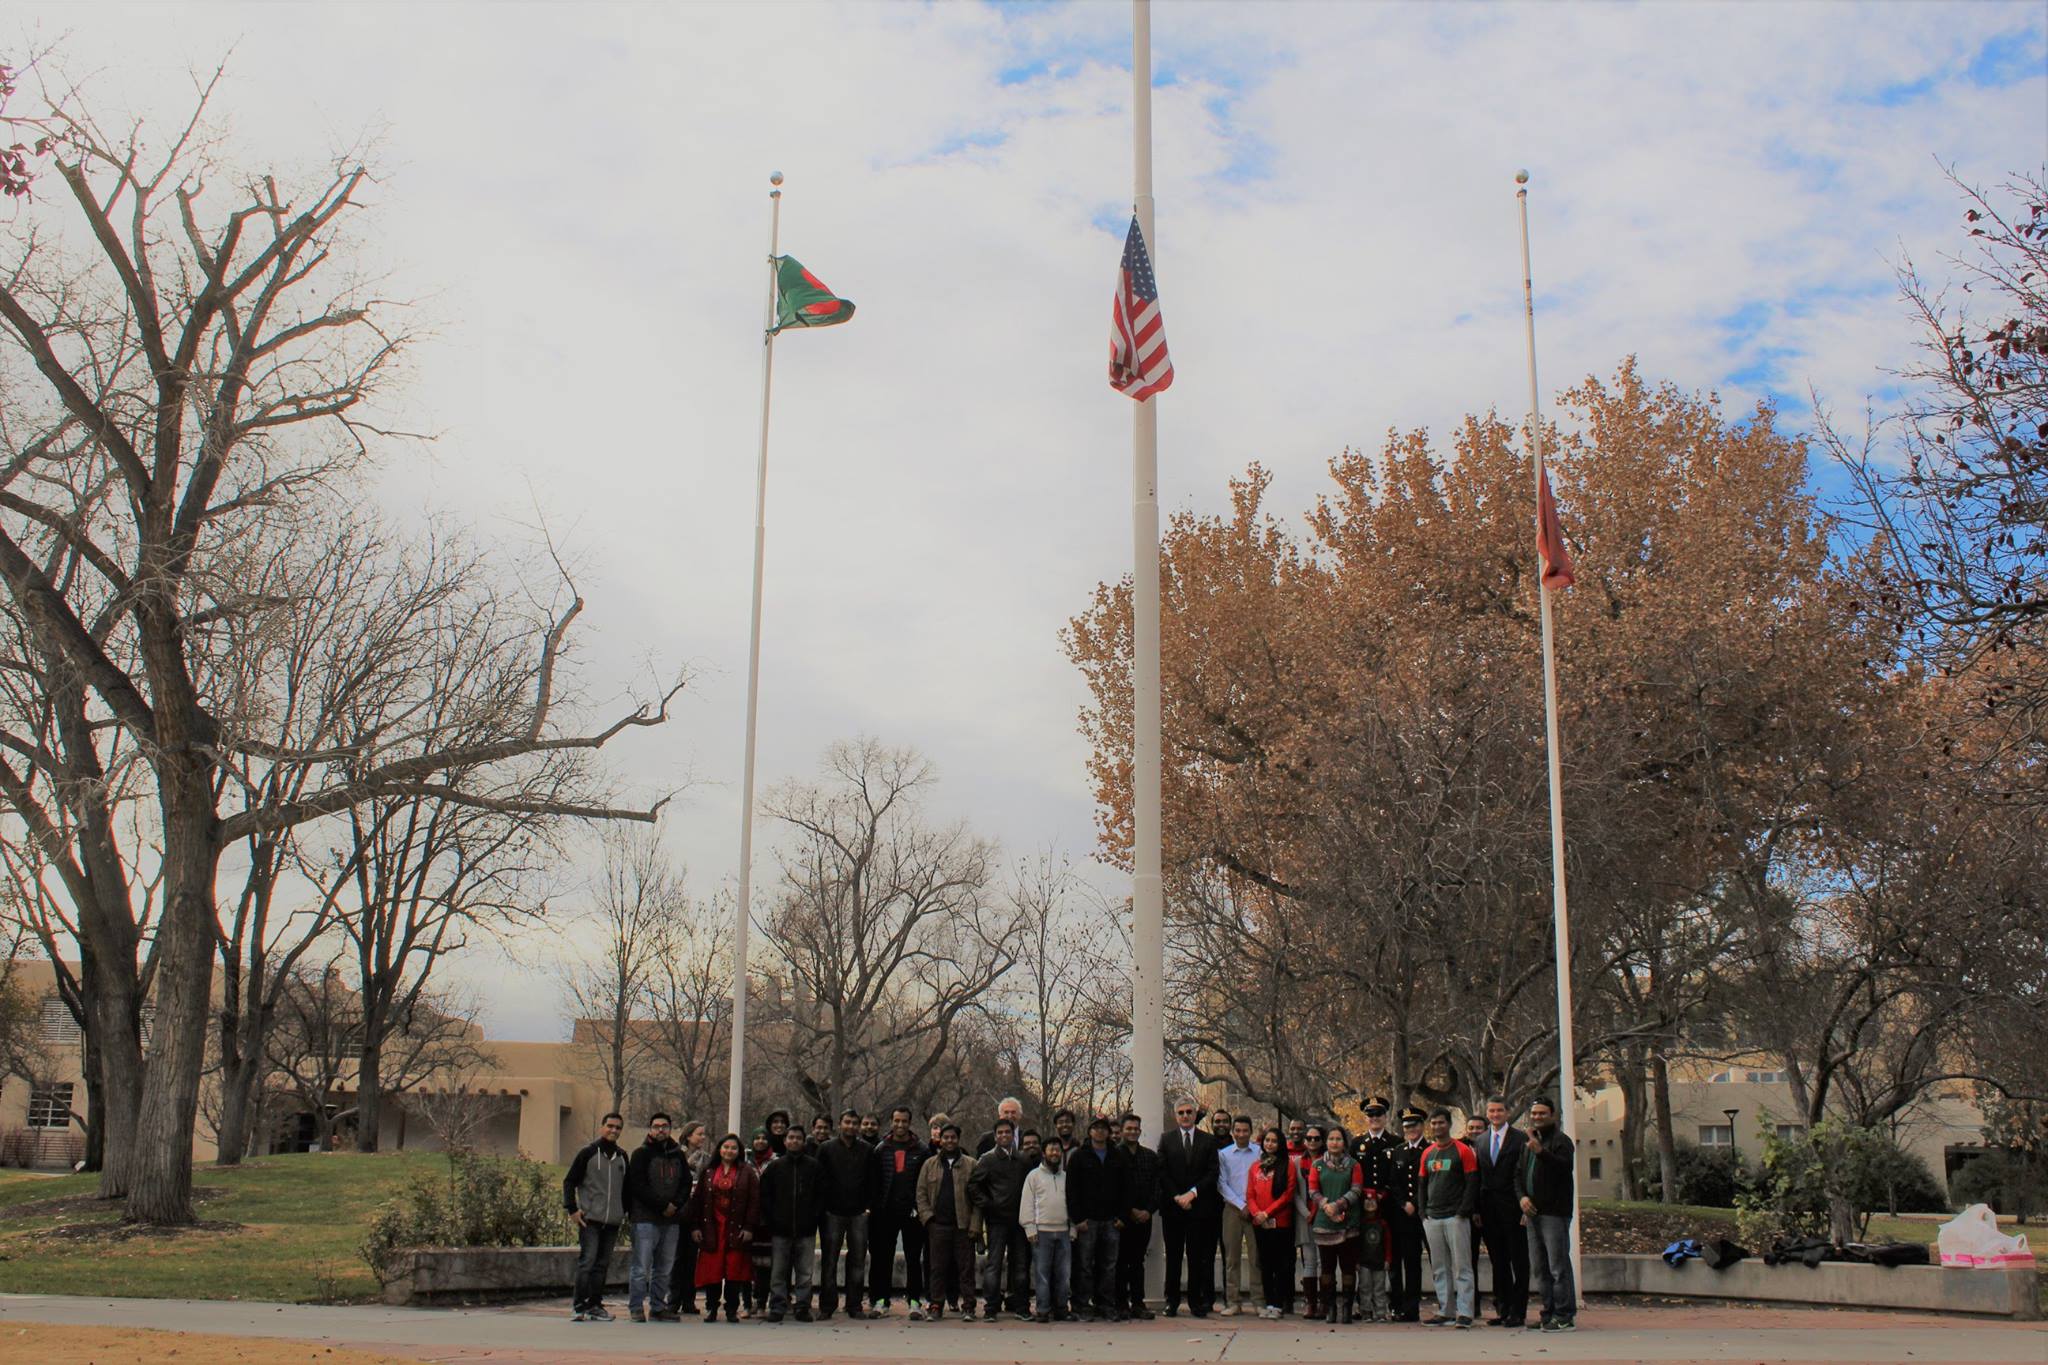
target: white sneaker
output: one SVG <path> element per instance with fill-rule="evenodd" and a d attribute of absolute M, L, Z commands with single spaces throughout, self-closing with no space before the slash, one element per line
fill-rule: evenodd
<path fill-rule="evenodd" d="M 1217 1310 L 1217 1315 L 1221 1317 L 1229 1317 L 1237 1315 L 1239 1309 L 1234 1305 L 1226 1305 Z"/>

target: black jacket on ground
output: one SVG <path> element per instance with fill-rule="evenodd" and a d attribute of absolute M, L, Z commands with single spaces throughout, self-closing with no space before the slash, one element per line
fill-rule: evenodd
<path fill-rule="evenodd" d="M 1129 1165 L 1127 1157 L 1118 1145 L 1112 1143 L 1105 1149 L 1106 1160 L 1088 1143 L 1066 1155 L 1067 1197 L 1070 1222 L 1114 1221 L 1126 1217 L 1129 1207 Z"/>
<path fill-rule="evenodd" d="M 1181 1210 L 1171 1202 L 1191 1188 L 1197 1192 L 1187 1214 L 1220 1220 L 1224 1201 L 1219 1189 L 1219 1145 L 1214 1135 L 1203 1129 L 1194 1129 L 1191 1145 L 1176 1125 L 1162 1137 L 1156 1149 L 1160 1159 L 1159 1177 L 1160 1205 L 1162 1211 L 1177 1215 Z"/>
<path fill-rule="evenodd" d="M 825 1212 L 841 1217 L 861 1215 L 872 1210 L 878 1177 L 874 1146 L 856 1137 L 850 1144 L 836 1135 L 812 1151 L 823 1169 L 825 1190 Z"/>
<path fill-rule="evenodd" d="M 692 1187 L 692 1177 L 686 1154 L 678 1143 L 669 1138 L 655 1139 L 650 1137 L 630 1156 L 626 1178 L 626 1202 L 630 1221 L 667 1225 L 680 1224 Z"/>
<path fill-rule="evenodd" d="M 818 1159 L 806 1151 L 786 1154 L 761 1170 L 760 1177 L 761 1217 L 770 1235 L 804 1238 L 815 1235 L 822 1221 L 825 1205 L 823 1168 Z"/>
<path fill-rule="evenodd" d="M 1015 1147 L 1006 1151 L 992 1146 L 977 1157 L 975 1166 L 968 1180 L 969 1203 L 980 1211 L 985 1222 L 991 1220 L 1012 1223 L 1018 1221 L 1023 1182 L 1032 1166 Z"/>
<path fill-rule="evenodd" d="M 1556 1127 L 1540 1137 L 1541 1149 L 1533 1139 L 1525 1143 L 1515 1169 L 1513 1191 L 1517 1199 L 1528 1197 L 1535 1205 L 1539 1215 L 1570 1217 L 1572 1212 L 1575 1169 L 1575 1146 L 1571 1138 Z"/>
<path fill-rule="evenodd" d="M 1490 1128 L 1467 1143 L 1473 1148 L 1479 1164 L 1480 1196 L 1482 1200 L 1513 1200 L 1515 1176 L 1527 1138 L 1523 1131 L 1510 1126 L 1503 1133 L 1500 1155 L 1497 1161 L 1491 1156 L 1493 1136 Z"/>
<path fill-rule="evenodd" d="M 916 1189 L 920 1167 L 932 1152 L 914 1134 L 901 1145 L 887 1134 L 875 1147 L 876 1180 L 870 1208 L 875 1212 L 891 1214 L 900 1217 L 913 1216 L 916 1208 Z"/>

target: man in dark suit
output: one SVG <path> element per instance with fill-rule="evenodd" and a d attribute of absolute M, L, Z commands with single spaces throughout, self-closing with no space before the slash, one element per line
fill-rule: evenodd
<path fill-rule="evenodd" d="M 1390 1268 L 1390 1303 L 1396 1321 L 1419 1322 L 1423 1285 L 1421 1264 L 1424 1238 L 1417 1185 L 1419 1163 L 1425 1146 L 1423 1128 L 1427 1115 L 1412 1103 L 1401 1111 L 1402 1143 L 1394 1152 L 1400 1182 L 1396 1189 L 1388 1222 L 1394 1235 L 1393 1262 Z"/>
<path fill-rule="evenodd" d="M 1509 1124 L 1510 1111 L 1503 1098 L 1495 1095 L 1486 1101 L 1486 1129 L 1475 1139 L 1467 1139 L 1477 1156 L 1480 1190 L 1476 1222 L 1485 1244 L 1491 1268 L 1496 1315 L 1488 1321 L 1497 1326 L 1524 1327 L 1529 1290 L 1530 1262 L 1526 1236 L 1514 1188 L 1515 1171 L 1521 1162 L 1527 1135 Z"/>
<path fill-rule="evenodd" d="M 1220 1241 L 1223 1202 L 1218 1185 L 1219 1166 L 1217 1142 L 1213 1135 L 1196 1127 L 1199 1110 L 1192 1097 L 1182 1097 L 1174 1107 L 1175 1126 L 1163 1136 L 1158 1146 L 1161 1217 L 1166 1255 L 1164 1291 L 1166 1317 L 1176 1317 L 1180 1301 L 1183 1257 L 1188 1261 L 1188 1303 L 1193 1317 L 1207 1318 L 1216 1298 L 1214 1258 Z"/>

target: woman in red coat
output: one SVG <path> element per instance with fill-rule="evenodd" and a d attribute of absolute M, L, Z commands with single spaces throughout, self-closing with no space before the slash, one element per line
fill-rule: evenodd
<path fill-rule="evenodd" d="M 729 1133 L 719 1142 L 714 1163 L 705 1171 L 693 1188 L 684 1218 L 698 1251 L 695 1282 L 699 1288 L 709 1287 L 704 1312 L 706 1321 L 716 1318 L 722 1282 L 726 1321 L 736 1323 L 742 1286 L 751 1283 L 753 1273 L 751 1247 L 760 1218 L 759 1173 L 742 1161 L 742 1147 L 738 1136 Z"/>
<path fill-rule="evenodd" d="M 1261 1316 L 1272 1321 L 1283 1317 L 1292 1285 L 1293 1241 L 1292 1225 L 1297 1170 L 1278 1127 L 1267 1127 L 1260 1137 L 1261 1156 L 1248 1171 L 1244 1208 L 1253 1225 L 1265 1301 Z"/>

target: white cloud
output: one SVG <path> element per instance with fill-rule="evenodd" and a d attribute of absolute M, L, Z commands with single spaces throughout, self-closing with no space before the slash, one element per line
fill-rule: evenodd
<path fill-rule="evenodd" d="M 1055 638 L 1095 582 L 1129 567 L 1128 408 L 1104 383 L 1107 299 L 1129 184 L 1127 10 L 1119 5 L 181 6 L 65 8 L 65 63 L 98 72 L 97 89 L 164 117 L 186 70 L 235 47 L 221 106 L 246 157 L 304 162 L 375 127 L 386 166 L 370 257 L 422 297 L 435 326 L 409 406 L 443 435 L 430 460 L 396 451 L 387 469 L 391 506 L 442 505 L 512 535 L 536 498 L 583 557 L 592 691 L 616 695 L 650 656 L 703 669 L 677 724 L 620 759 L 647 790 L 696 772 L 674 831 L 701 890 L 732 874 L 735 857 L 768 170 L 789 173 L 782 243 L 862 309 L 850 326 L 778 347 L 761 730 L 763 780 L 808 772 L 823 745 L 861 730 L 926 748 L 946 772 L 946 801 L 1018 852 L 1056 836 L 1074 851 L 1092 847 L 1092 809 L 1073 721 L 1084 695 Z M 1985 88 L 1966 73 L 1987 40 L 2012 32 L 2041 50 L 2038 6 L 1467 6 L 1157 5 L 1157 255 L 1179 381 L 1163 405 L 1165 507 L 1217 508 L 1226 478 L 1255 456 L 1278 471 L 1277 507 L 1305 507 L 1337 448 L 1488 405 L 1519 410 L 1522 364 L 1513 169 L 1530 166 L 1544 384 L 1552 390 L 1638 350 L 1648 372 L 1749 402 L 1758 384 L 1723 382 L 1777 351 L 1776 385 L 1857 406 L 1909 339 L 1884 287 L 1901 246 L 1926 259 L 1952 244 L 1957 213 L 1934 158 L 1985 182 L 2040 161 L 2044 78 Z M 506 985 L 493 1008 L 499 1028 L 544 1033 L 554 1021 Z M 1721 320 L 1747 307 L 1763 326 L 1733 343 Z M 1876 93 L 1926 79 L 1926 92 L 1883 105 Z"/>

